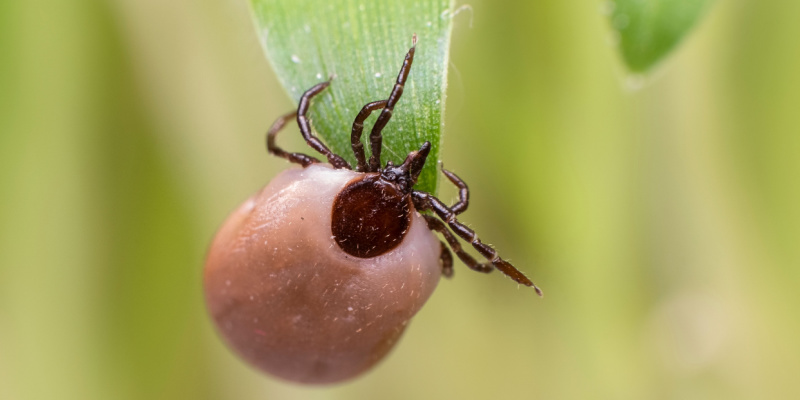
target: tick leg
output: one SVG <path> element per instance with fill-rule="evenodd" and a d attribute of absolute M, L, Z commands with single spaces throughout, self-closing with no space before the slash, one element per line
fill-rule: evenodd
<path fill-rule="evenodd" d="M 423 215 L 428 225 L 429 229 L 441 233 L 449 245 L 463 263 L 473 270 L 484 273 L 488 273 L 495 269 L 491 263 L 479 263 L 471 256 L 465 252 L 456 238 L 447 228 L 443 222 L 430 215 Z"/>
<path fill-rule="evenodd" d="M 467 184 L 462 180 L 458 176 L 452 172 L 445 169 L 440 164 L 442 172 L 448 179 L 452 183 L 459 189 L 459 201 L 455 204 L 453 206 L 449 207 L 452 212 L 457 215 L 462 213 L 467 210 L 469 201 L 469 190 Z"/>
<path fill-rule="evenodd" d="M 336 169 L 345 168 L 350 169 L 349 164 L 341 157 L 335 154 L 318 139 L 312 133 L 310 122 L 306 115 L 309 108 L 311 99 L 329 86 L 330 81 L 325 81 L 314 86 L 306 91 L 302 96 L 300 100 L 297 112 L 297 121 L 302 135 L 310 147 L 327 157 L 328 162 Z"/>
<path fill-rule="evenodd" d="M 363 124 L 366 119 L 372 112 L 385 107 L 388 101 L 389 100 L 381 100 L 366 104 L 358 114 L 355 119 L 352 127 L 351 136 L 351 144 L 353 152 L 357 160 L 357 164 L 356 171 L 361 172 L 365 172 L 367 168 L 364 147 L 361 141 L 361 138 L 363 130 Z"/>
<path fill-rule="evenodd" d="M 442 263 L 442 274 L 447 278 L 451 278 L 453 275 L 453 262 L 452 255 L 450 251 L 445 243 L 440 241 L 441 248 L 440 259 Z"/>
<path fill-rule="evenodd" d="M 427 193 L 416 191 L 412 191 L 412 199 L 417 210 L 431 210 L 452 229 L 455 234 L 471 244 L 478 252 L 489 260 L 495 267 L 513 280 L 526 286 L 533 287 L 539 296 L 542 296 L 542 291 L 529 279 L 524 274 L 509 263 L 501 258 L 496 251 L 490 246 L 481 242 L 476 233 L 468 227 L 457 221 L 455 213 L 451 210 L 439 199 Z"/>
<path fill-rule="evenodd" d="M 380 158 L 382 147 L 382 139 L 381 132 L 391 118 L 394 108 L 401 96 L 414 58 L 416 42 L 416 34 L 412 39 L 412 46 L 405 57 L 395 84 L 386 104 L 373 127 L 370 134 L 371 154 L 369 161 L 369 172 L 374 172 L 380 170 Z"/>
<path fill-rule="evenodd" d="M 279 157 L 284 158 L 291 162 L 300 164 L 304 167 L 320 162 L 318 159 L 301 153 L 289 153 L 276 146 L 275 141 L 276 134 L 286 125 L 286 123 L 296 117 L 296 112 L 291 112 L 279 117 L 270 128 L 267 133 L 267 148 L 269 153 Z"/>

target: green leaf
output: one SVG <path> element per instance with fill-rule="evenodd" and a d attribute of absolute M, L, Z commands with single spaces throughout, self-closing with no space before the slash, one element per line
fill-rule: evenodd
<path fill-rule="evenodd" d="M 442 129 L 453 4 L 451 0 L 367 1 L 330 0 L 323 2 L 312 0 L 251 0 L 258 34 L 278 78 L 293 100 L 297 101 L 306 89 L 334 75 L 331 85 L 311 103 L 310 115 L 315 131 L 333 151 L 355 165 L 355 158 L 351 150 L 350 135 L 353 120 L 365 103 L 388 98 L 406 53 L 412 45 L 412 34 L 419 36 L 415 58 L 403 95 L 383 133 L 382 163 L 391 160 L 399 164 L 409 152 L 418 149 L 426 140 L 431 142 L 432 150 L 417 185 L 418 189 L 435 193 L 437 186 L 436 166 Z M 365 125 L 362 141 L 369 157 L 368 135 L 379 112 L 374 112 Z M 298 151 L 315 153 L 311 149 Z"/>
<path fill-rule="evenodd" d="M 683 39 L 704 13 L 713 0 L 617 0 L 606 2 L 607 8 L 612 27 L 619 35 L 619 47 L 625 62 L 630 70 L 634 72 L 646 72 L 660 61 Z"/>

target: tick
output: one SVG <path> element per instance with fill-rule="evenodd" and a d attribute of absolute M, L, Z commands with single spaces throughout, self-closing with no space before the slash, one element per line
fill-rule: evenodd
<path fill-rule="evenodd" d="M 450 248 L 468 268 L 485 273 L 497 269 L 519 284 L 531 287 L 541 296 L 541 290 L 456 218 L 468 208 L 469 188 L 456 174 L 442 168 L 444 176 L 459 189 L 459 200 L 449 206 L 431 194 L 413 189 L 432 146 L 426 141 L 399 165 L 381 165 L 382 133 L 400 99 L 414 59 L 417 36 L 406 55 L 389 98 L 365 104 L 352 123 L 351 144 L 357 162 L 354 167 L 332 151 L 314 135 L 307 115 L 312 99 L 330 85 L 330 80 L 317 84 L 302 94 L 297 111 L 281 116 L 267 132 L 268 152 L 303 167 L 285 170 L 231 214 L 219 230 L 209 250 L 204 273 L 204 286 L 207 305 L 221 335 L 238 354 L 259 369 L 288 380 L 314 384 L 339 382 L 361 374 L 383 358 L 396 343 L 408 323 L 432 293 L 441 275 L 453 275 L 453 259 Z M 307 144 L 326 158 L 327 163 L 306 154 L 286 152 L 274 143 L 279 130 L 295 119 Z M 368 136 L 372 154 L 367 159 L 361 139 L 366 118 L 379 109 L 380 113 Z M 459 237 L 472 245 L 487 261 L 479 262 L 461 247 Z M 441 233 L 445 241 L 438 240 L 433 232 Z"/>

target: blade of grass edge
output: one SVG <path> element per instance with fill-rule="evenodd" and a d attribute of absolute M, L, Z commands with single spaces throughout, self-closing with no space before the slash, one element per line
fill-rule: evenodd
<path fill-rule="evenodd" d="M 315 131 L 334 152 L 355 165 L 350 143 L 350 133 L 353 120 L 364 104 L 388 97 L 406 53 L 410 47 L 413 33 L 418 36 L 415 59 L 402 97 L 383 133 L 382 164 L 387 161 L 402 162 L 408 152 L 419 148 L 425 140 L 432 142 L 432 149 L 416 188 L 436 194 L 438 179 L 436 167 L 442 134 L 452 20 L 453 0 L 426 0 L 363 2 L 340 0 L 321 2 L 310 0 L 250 0 L 257 31 L 268 58 L 283 86 L 293 100 L 297 101 L 306 89 L 333 76 L 332 86 L 314 99 L 309 113 Z M 377 116 L 377 111 L 366 122 L 362 139 L 369 155 L 368 134 Z"/>

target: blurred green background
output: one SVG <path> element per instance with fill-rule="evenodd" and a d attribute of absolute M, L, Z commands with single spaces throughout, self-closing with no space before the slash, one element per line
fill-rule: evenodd
<path fill-rule="evenodd" d="M 719 1 L 677 51 L 648 78 L 629 76 L 620 62 L 601 3 L 551 0 L 508 2 L 474 1 L 455 21 L 443 161 L 471 184 L 473 201 L 463 219 L 545 289 L 543 301 L 496 274 L 484 277 L 458 265 L 453 281 L 444 281 L 392 354 L 372 372 L 348 384 L 324 388 L 299 387 L 260 375 L 237 360 L 219 341 L 205 315 L 200 284 L 205 247 L 227 213 L 287 165 L 265 153 L 262 133 L 279 114 L 294 108 L 268 66 L 253 30 L 246 1 L 131 0 L 30 2 L 0 1 L 0 399 L 340 399 L 373 398 L 709 399 L 800 398 L 800 184 L 800 95 L 799 2 L 777 1 Z M 302 148 L 298 134 L 283 136 L 286 148 Z"/>

